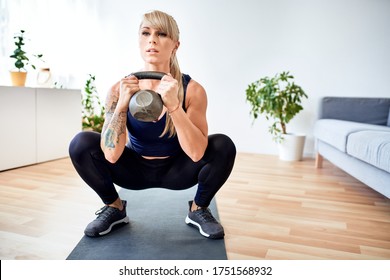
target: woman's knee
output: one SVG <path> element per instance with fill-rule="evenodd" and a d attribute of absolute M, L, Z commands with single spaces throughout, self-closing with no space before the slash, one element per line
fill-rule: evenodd
<path fill-rule="evenodd" d="M 234 163 L 236 155 L 236 148 L 234 142 L 227 136 L 223 134 L 215 134 L 209 136 L 209 140 L 208 147 L 206 151 L 206 157 L 210 159 L 215 159 L 220 163 L 224 163 L 228 166 L 232 166 Z"/>
<path fill-rule="evenodd" d="M 236 155 L 236 148 L 234 143 L 231 138 L 226 135 L 222 134 L 214 134 L 209 136 L 209 144 L 208 148 L 215 151 L 220 151 L 224 154 L 229 156 L 230 157 L 235 157 Z"/>
<path fill-rule="evenodd" d="M 86 152 L 90 152 L 94 150 L 98 147 L 100 148 L 100 134 L 96 132 L 88 131 L 82 131 L 75 135 L 69 145 L 69 154 L 72 160 L 76 160 Z"/>

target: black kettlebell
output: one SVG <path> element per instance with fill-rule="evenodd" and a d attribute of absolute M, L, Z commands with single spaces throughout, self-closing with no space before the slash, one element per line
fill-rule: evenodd
<path fill-rule="evenodd" d="M 157 120 L 161 114 L 163 109 L 163 104 L 161 96 L 156 92 L 152 90 L 140 90 L 133 95 L 130 100 L 129 105 L 129 110 L 132 116 L 136 119 L 140 121 L 147 122 L 152 122 Z M 154 79 L 161 80 L 166 73 L 153 71 L 144 71 L 142 72 L 131 73 L 138 79 Z"/>

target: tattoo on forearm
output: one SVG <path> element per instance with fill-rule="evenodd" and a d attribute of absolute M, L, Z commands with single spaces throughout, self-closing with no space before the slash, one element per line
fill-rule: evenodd
<path fill-rule="evenodd" d="M 121 112 L 118 114 L 113 114 L 112 118 L 108 126 L 107 131 L 105 135 L 105 146 L 109 148 L 115 148 L 116 144 L 118 144 L 121 136 L 126 131 L 125 126 L 127 114 L 126 112 Z"/>
<path fill-rule="evenodd" d="M 111 121 L 113 115 L 116 107 L 117 105 L 117 100 L 113 100 L 111 97 L 108 101 L 107 99 L 106 106 L 107 110 L 105 114 L 105 121 L 102 129 L 102 133 L 105 133 L 106 130 Z"/>
<path fill-rule="evenodd" d="M 112 140 L 113 139 L 113 135 L 114 131 L 112 129 L 108 129 L 105 134 L 105 146 L 109 148 L 115 148 L 115 146 Z"/>
<path fill-rule="evenodd" d="M 113 101 L 109 110 L 108 111 L 108 112 L 113 113 L 114 113 L 116 107 L 118 102 L 117 101 Z"/>
<path fill-rule="evenodd" d="M 105 133 L 108 126 L 112 118 L 112 116 L 113 114 L 108 112 L 107 111 L 105 115 L 105 119 L 102 129 L 102 134 L 104 134 Z"/>

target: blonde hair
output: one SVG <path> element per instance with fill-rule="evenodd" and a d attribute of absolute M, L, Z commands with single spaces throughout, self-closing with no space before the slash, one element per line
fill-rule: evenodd
<path fill-rule="evenodd" d="M 179 37 L 180 34 L 178 26 L 174 18 L 166 13 L 156 10 L 155 10 L 148 13 L 144 14 L 140 27 L 146 23 L 151 27 L 159 30 L 167 34 L 167 37 L 178 43 Z M 170 75 L 178 81 L 179 85 L 178 98 L 181 105 L 184 99 L 184 92 L 182 79 L 182 75 L 176 55 L 175 51 L 170 58 Z M 160 136 L 162 137 L 169 132 L 169 137 L 175 136 L 176 132 L 173 122 L 169 114 L 166 114 L 166 124 L 164 130 Z"/>

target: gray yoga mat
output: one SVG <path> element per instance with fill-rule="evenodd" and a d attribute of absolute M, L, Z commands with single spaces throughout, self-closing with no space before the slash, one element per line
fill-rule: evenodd
<path fill-rule="evenodd" d="M 201 236 L 197 229 L 186 225 L 184 221 L 188 211 L 188 201 L 193 199 L 196 189 L 194 187 L 186 190 L 176 191 L 164 189 L 151 189 L 136 191 L 121 189 L 119 193 L 121 198 L 127 201 L 127 214 L 130 219 L 130 223 L 114 228 L 110 234 L 101 237 L 93 238 L 83 236 L 77 245 L 67 258 L 69 260 L 210 260 L 227 260 L 224 239 L 211 240 Z M 219 221 L 215 200 L 209 206 L 215 218 Z"/>

